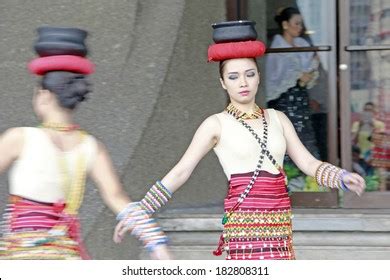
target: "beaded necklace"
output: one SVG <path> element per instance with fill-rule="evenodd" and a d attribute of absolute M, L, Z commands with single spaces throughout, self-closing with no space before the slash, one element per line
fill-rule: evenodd
<path fill-rule="evenodd" d="M 65 196 L 65 206 L 64 213 L 71 215 L 76 215 L 81 205 L 83 199 L 85 186 L 86 172 L 86 159 L 84 154 L 80 153 L 77 159 L 76 166 L 76 173 L 74 177 L 72 175 L 67 165 L 66 157 L 66 153 L 61 153 L 58 157 L 58 164 L 60 169 L 63 176 L 63 186 L 62 186 Z M 74 124 L 68 125 L 69 124 L 51 123 L 47 122 L 42 124 L 38 127 L 50 129 L 63 132 L 75 131 L 76 130 L 80 132 L 80 143 L 83 141 L 87 134 L 85 131 L 81 130 L 79 125 Z"/>
<path fill-rule="evenodd" d="M 256 115 L 255 119 L 258 119 L 260 114 L 263 124 L 263 140 L 261 140 L 254 130 L 243 120 L 247 119 L 248 115 L 237 110 L 232 103 L 224 110 L 232 116 L 244 126 L 253 135 L 260 145 L 261 149 L 261 153 L 255 170 L 250 181 L 250 182 L 242 194 L 241 194 L 236 203 L 227 213 L 225 213 L 222 219 L 222 224 L 224 225 L 228 222 L 229 218 L 232 214 L 237 209 L 247 196 L 252 188 L 261 170 L 262 165 L 264 160 L 264 154 L 268 157 L 277 169 L 285 176 L 284 172 L 280 165 L 276 161 L 267 149 L 268 133 L 268 124 L 265 118 L 264 111 L 256 105 L 256 112 L 259 111 L 261 112 Z M 225 242 L 223 233 L 221 234 L 219 242 L 217 249 L 213 251 L 213 254 L 218 256 L 222 254 L 222 248 Z M 254 114 L 249 115 L 253 116 Z"/>
<path fill-rule="evenodd" d="M 80 126 L 77 124 L 64 124 L 52 122 L 44 122 L 38 127 L 46 128 L 54 130 L 63 132 L 67 132 L 76 130 L 80 130 Z"/>
<path fill-rule="evenodd" d="M 235 108 L 233 104 L 229 104 L 229 106 L 224 110 L 231 115 L 245 127 L 253 135 L 260 145 L 261 149 L 261 154 L 257 163 L 257 165 L 249 184 L 239 198 L 235 205 L 231 208 L 229 212 L 224 214 L 222 221 L 222 224 L 226 224 L 228 220 L 230 215 L 235 211 L 244 200 L 247 196 L 252 188 L 260 172 L 264 159 L 264 155 L 266 155 L 274 166 L 279 170 L 279 172 L 285 175 L 282 167 L 278 164 L 274 158 L 267 149 L 268 133 L 268 124 L 265 118 L 264 110 L 256 105 L 255 110 L 257 116 L 261 115 L 263 126 L 263 140 L 259 137 L 252 127 L 245 122 L 243 116 L 252 116 L 255 114 L 249 115 L 241 112 Z"/>
<path fill-rule="evenodd" d="M 225 110 L 225 111 L 233 116 L 238 119 L 244 120 L 257 119 L 261 117 L 263 113 L 262 109 L 255 104 L 255 106 L 254 111 L 250 114 L 243 112 L 238 109 L 231 103 L 230 103 Z"/>
<path fill-rule="evenodd" d="M 62 211 L 62 216 L 58 221 L 58 223 L 51 228 L 48 236 L 37 238 L 31 241 L 32 246 L 36 246 L 56 241 L 56 236 L 64 236 L 68 234 L 70 237 L 75 239 L 80 245 L 80 254 L 88 259 L 88 255 L 85 251 L 79 235 L 79 223 L 77 218 L 77 214 L 82 202 L 85 188 L 86 168 L 86 159 L 84 154 L 80 153 L 76 165 L 76 173 L 73 179 L 71 174 L 67 167 L 65 153 L 61 153 L 58 157 L 58 164 L 63 176 L 63 189 L 65 196 L 65 207 Z M 82 142 L 87 134 L 85 131 L 80 130 L 79 126 L 75 125 L 71 125 L 47 123 L 43 123 L 37 127 L 52 129 L 59 131 L 68 131 L 79 130 Z"/>

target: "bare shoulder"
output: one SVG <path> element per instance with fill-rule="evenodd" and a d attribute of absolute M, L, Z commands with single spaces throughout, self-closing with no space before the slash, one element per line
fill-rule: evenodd
<path fill-rule="evenodd" d="M 220 128 L 221 124 L 219 119 L 217 115 L 218 114 L 214 114 L 208 117 L 203 121 L 202 125 L 204 124 L 205 126 L 209 126 L 215 128 Z"/>
<path fill-rule="evenodd" d="M 206 118 L 200 125 L 196 131 L 193 138 L 193 142 L 202 143 L 209 142 L 213 142 L 214 146 L 218 141 L 219 140 L 221 133 L 221 125 L 219 120 L 215 113 L 214 114 Z"/>
<path fill-rule="evenodd" d="M 101 141 L 94 137 L 95 141 L 96 141 L 97 151 L 98 154 L 104 154 L 108 153 L 106 145 Z"/>
<path fill-rule="evenodd" d="M 285 115 L 286 114 L 281 111 L 275 110 L 273 110 L 277 113 L 276 114 L 280 121 L 283 126 L 286 124 L 289 124 L 290 122 L 289 118 Z"/>
<path fill-rule="evenodd" d="M 208 117 L 203 121 L 198 130 L 199 130 L 205 133 L 213 135 L 215 137 L 219 137 L 221 129 L 221 124 L 219 119 L 217 116 L 217 114 L 215 114 Z"/>
<path fill-rule="evenodd" d="M 275 111 L 279 118 L 287 118 L 287 117 L 284 112 L 274 109 L 273 110 Z"/>
<path fill-rule="evenodd" d="M 4 142 L 13 142 L 14 144 L 23 143 L 24 135 L 24 128 L 22 127 L 14 127 L 6 130 L 1 136 L 1 141 Z"/>
<path fill-rule="evenodd" d="M 24 142 L 24 128 L 22 127 L 13 127 L 15 128 L 10 128 L 5 131 L 0 137 L 0 148 L 2 156 L 8 156 L 13 159 L 15 159 L 19 157 L 23 148 Z"/>

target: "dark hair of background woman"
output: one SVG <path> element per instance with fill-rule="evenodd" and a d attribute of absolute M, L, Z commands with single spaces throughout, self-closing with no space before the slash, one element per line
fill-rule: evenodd
<path fill-rule="evenodd" d="M 292 7 L 288 7 L 286 8 L 285 8 L 279 13 L 274 17 L 274 19 L 278 24 L 280 29 L 283 30 L 282 22 L 284 21 L 288 21 L 295 15 L 299 15 L 301 14 L 299 10 L 296 8 Z"/>

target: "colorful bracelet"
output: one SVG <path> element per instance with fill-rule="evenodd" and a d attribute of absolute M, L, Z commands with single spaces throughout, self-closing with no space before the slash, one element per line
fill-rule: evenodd
<path fill-rule="evenodd" d="M 344 170 L 342 170 L 342 173 L 340 177 L 341 177 L 340 179 L 340 183 L 341 189 L 343 189 L 345 191 L 350 191 L 348 187 L 345 185 L 344 180 L 345 175 L 348 175 L 349 173 L 348 171 Z"/>
<path fill-rule="evenodd" d="M 117 216 L 117 220 L 124 220 L 126 228 L 131 229 L 131 234 L 138 238 L 143 243 L 145 248 L 149 251 L 153 251 L 157 245 L 167 244 L 168 239 L 162 230 L 157 224 L 155 220 L 148 215 L 147 211 L 142 208 L 140 202 L 132 202 L 127 205 Z"/>
<path fill-rule="evenodd" d="M 315 173 L 315 179 L 317 183 L 319 186 L 323 186 L 331 188 L 336 188 L 340 189 L 344 191 L 349 191 L 348 187 L 347 187 L 343 181 L 345 175 L 349 173 L 349 172 L 345 170 L 326 162 L 323 162 L 317 169 Z"/>
<path fill-rule="evenodd" d="M 157 181 L 150 189 L 146 194 L 144 198 L 141 201 L 141 206 L 148 214 L 152 214 L 165 205 L 172 196 L 172 193 L 160 182 L 162 181 Z"/>

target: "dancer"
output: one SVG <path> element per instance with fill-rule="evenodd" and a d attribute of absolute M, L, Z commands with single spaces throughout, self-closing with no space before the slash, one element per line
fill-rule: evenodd
<path fill-rule="evenodd" d="M 88 259 L 89 257 L 81 241 L 78 211 L 82 203 L 86 176 L 90 176 L 98 186 L 103 199 L 109 208 L 116 213 L 129 208 L 132 204 L 123 189 L 115 172 L 109 155 L 104 145 L 91 135 L 82 130 L 73 122 L 73 112 L 80 102 L 84 101 L 91 89 L 86 76 L 94 71 L 94 65 L 85 57 L 88 51 L 84 42 L 88 32 L 75 28 L 43 27 L 38 29 L 39 38 L 34 47 L 40 57 L 30 62 L 29 69 L 32 73 L 42 76 L 33 98 L 34 111 L 42 123 L 39 127 L 18 127 L 7 130 L 0 138 L 0 172 L 4 172 L 7 168 L 11 167 L 9 174 L 9 203 L 4 214 L 3 235 L 0 239 L 0 259 Z M 170 257 L 166 247 L 166 238 L 155 222 L 146 215 L 145 211 L 141 211 L 143 217 L 135 219 L 129 216 L 126 222 L 136 236 L 141 239 L 150 252 L 152 257 L 165 259 Z"/>
<path fill-rule="evenodd" d="M 256 40 L 257 35 L 252 21 L 238 21 L 215 24 L 213 38 L 215 43 L 208 48 L 208 60 L 220 62 L 220 83 L 227 93 L 231 102 L 224 111 L 208 117 L 200 126 L 196 132 L 191 143 L 183 156 L 173 169 L 160 181 L 156 182 L 139 203 L 143 209 L 152 214 L 165 204 L 176 190 L 186 182 L 201 159 L 213 148 L 229 181 L 229 189 L 224 205 L 225 213 L 222 220 L 224 230 L 214 254 L 219 255 L 226 251 L 226 259 L 294 259 L 294 252 L 292 244 L 291 204 L 286 187 L 286 177 L 283 170 L 283 160 L 286 150 L 291 158 L 305 174 L 315 177 L 319 185 L 356 192 L 359 196 L 363 191 L 365 186 L 364 180 L 357 174 L 350 173 L 331 164 L 317 160 L 308 152 L 299 139 L 292 124 L 284 113 L 271 109 L 263 109 L 254 104 L 261 76 L 255 58 L 264 55 L 265 47 L 263 43 Z M 115 237 L 119 242 L 128 229 L 124 222 L 119 222 L 115 231 Z"/>

